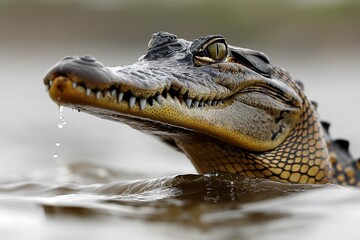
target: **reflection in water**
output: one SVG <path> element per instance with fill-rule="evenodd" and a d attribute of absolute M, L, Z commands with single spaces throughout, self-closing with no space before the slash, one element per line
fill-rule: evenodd
<path fill-rule="evenodd" d="M 249 179 L 245 177 L 229 174 L 183 175 L 172 176 L 149 180 L 123 181 L 113 181 L 122 174 L 95 166 L 77 164 L 68 166 L 71 174 L 77 175 L 77 178 L 67 178 L 78 182 L 66 183 L 45 183 L 35 182 L 9 183 L 0 185 L 0 212 L 5 203 L 13 203 L 22 202 L 22 207 L 26 203 L 40 206 L 45 222 L 55 222 L 58 229 L 68 224 L 70 218 L 74 225 L 80 227 L 83 220 L 95 228 L 109 228 L 109 221 L 111 222 L 109 231 L 114 232 L 125 222 L 130 223 L 140 222 L 150 224 L 163 223 L 159 226 L 171 226 L 176 234 L 170 239 L 184 239 L 180 233 L 185 229 L 192 231 L 196 230 L 200 239 L 211 236 L 211 239 L 236 239 L 240 236 L 244 239 L 258 239 L 258 237 L 266 237 L 260 239 L 272 239 L 280 234 L 284 234 L 300 232 L 303 227 L 308 227 L 317 222 L 313 220 L 331 215 L 327 212 L 333 209 L 326 208 L 319 212 L 318 207 L 327 204 L 333 205 L 338 199 L 333 197 L 326 200 L 326 196 L 337 194 L 342 195 L 348 191 L 336 186 L 302 185 L 297 185 L 274 182 L 269 180 Z M 83 184 L 102 180 L 113 180 L 100 184 Z M 160 239 L 167 239 L 167 233 L 162 231 Z M 353 195 L 356 199 L 360 199 L 360 194 L 357 190 Z M 149 239 L 138 233 L 134 235 L 142 239 Z M 87 239 L 95 238 L 96 234 L 87 237 Z M 57 235 L 59 230 L 52 230 Z M 104 237 L 98 234 L 98 238 Z M 103 174 L 93 174 L 99 172 Z M 17 215 L 12 214 L 12 218 Z"/>

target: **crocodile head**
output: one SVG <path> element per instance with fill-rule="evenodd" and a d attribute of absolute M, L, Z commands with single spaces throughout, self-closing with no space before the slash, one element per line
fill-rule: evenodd
<path fill-rule="evenodd" d="M 286 72 L 272 65 L 266 55 L 260 52 L 228 45 L 223 37 L 219 35 L 200 37 L 192 42 L 177 38 L 175 35 L 163 32 L 154 34 L 148 45 L 148 52 L 135 63 L 127 66 L 107 67 L 94 58 L 89 56 L 64 58 L 49 70 L 43 82 L 48 86 L 50 97 L 58 104 L 89 113 L 104 118 L 121 122 L 140 130 L 158 136 L 162 139 L 177 146 L 187 154 L 200 173 L 219 170 L 244 173 L 249 176 L 246 169 L 239 167 L 219 167 L 219 161 L 225 164 L 238 155 L 240 160 L 233 160 L 239 163 L 246 156 L 262 156 L 257 159 L 260 165 L 266 168 L 266 161 L 259 160 L 276 149 L 285 145 L 303 122 L 304 113 L 308 114 L 309 104 L 299 87 L 294 83 Z M 279 174 L 273 172 L 271 177 L 280 179 Z M 218 156 L 216 161 L 209 156 L 214 154 Z M 227 153 L 219 153 L 226 150 Z"/>

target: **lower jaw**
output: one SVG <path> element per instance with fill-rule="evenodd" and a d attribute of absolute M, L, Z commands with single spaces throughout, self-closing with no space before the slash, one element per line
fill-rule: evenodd
<path fill-rule="evenodd" d="M 198 111 L 194 107 L 190 108 L 178 99 L 167 95 L 165 99 L 162 95 L 161 103 L 154 101 L 151 106 L 142 107 L 138 98 L 135 102 L 125 99 L 119 100 L 117 97 L 112 95 L 111 92 L 103 92 L 100 94 L 93 92 L 87 92 L 86 88 L 79 86 L 75 86 L 71 80 L 61 76 L 54 79 L 53 83 L 49 88 L 49 93 L 51 97 L 57 104 L 76 109 L 103 118 L 123 123 L 141 131 L 155 135 L 163 135 L 182 134 L 190 132 L 194 132 L 217 139 L 222 139 L 225 135 L 225 142 L 232 142 L 237 144 L 239 140 L 235 134 L 223 135 L 225 133 L 233 131 L 220 123 L 216 125 L 206 119 L 205 113 L 209 115 L 211 119 L 215 118 L 214 114 L 221 114 L 221 109 L 229 107 L 227 102 L 215 107 L 207 107 Z"/>
<path fill-rule="evenodd" d="M 114 96 L 109 92 L 100 95 L 94 92 L 88 94 L 83 86 L 74 86 L 71 80 L 65 77 L 57 77 L 48 88 L 49 94 L 53 101 L 59 105 L 67 107 L 106 119 L 119 122 L 124 123 L 134 128 L 142 131 L 159 133 L 162 132 L 167 134 L 169 133 L 190 132 L 192 130 L 167 123 L 165 123 L 160 120 L 154 120 L 146 115 L 159 115 L 159 111 L 164 111 L 161 104 L 155 101 L 153 102 L 152 106 L 148 106 L 143 109 L 140 105 L 140 101 L 136 101 L 131 103 L 125 99 L 120 100 L 115 96 Z M 177 103 L 180 107 L 187 108 L 177 100 Z M 164 103 L 167 99 L 161 98 Z M 176 101 L 173 99 L 169 99 L 171 101 Z M 165 103 L 164 105 L 170 105 Z"/>

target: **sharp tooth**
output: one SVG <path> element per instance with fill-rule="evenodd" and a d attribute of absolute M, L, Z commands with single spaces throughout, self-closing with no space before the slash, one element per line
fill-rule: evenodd
<path fill-rule="evenodd" d="M 130 96 L 129 104 L 130 109 L 131 108 L 135 105 L 136 99 L 137 98 L 133 96 L 131 98 Z"/>
<path fill-rule="evenodd" d="M 77 83 L 75 82 L 73 82 L 72 85 L 73 88 L 76 88 L 77 87 Z"/>
<path fill-rule="evenodd" d="M 90 96 L 91 92 L 91 89 L 87 88 L 86 91 L 86 96 Z"/>
<path fill-rule="evenodd" d="M 194 101 L 194 106 L 197 107 L 199 106 L 199 101 L 197 100 Z"/>
<path fill-rule="evenodd" d="M 188 108 L 190 108 L 192 103 L 192 99 L 188 98 L 184 101 L 186 101 L 186 104 Z"/>
<path fill-rule="evenodd" d="M 51 87 L 53 83 L 53 81 L 51 79 L 49 82 L 49 86 Z"/>
<path fill-rule="evenodd" d="M 200 107 L 203 107 L 204 106 L 204 102 L 202 100 L 199 104 Z"/>
<path fill-rule="evenodd" d="M 45 85 L 45 89 L 47 93 L 49 90 L 49 86 L 47 85 Z"/>
<path fill-rule="evenodd" d="M 105 97 L 109 97 L 110 96 L 110 92 L 107 90 L 106 89 L 103 93 L 104 98 Z"/>
<path fill-rule="evenodd" d="M 115 89 L 111 91 L 111 96 L 114 98 L 116 95 L 116 90 Z"/>
<path fill-rule="evenodd" d="M 155 99 L 160 105 L 162 101 L 161 99 L 161 95 L 159 94 L 155 96 Z"/>
<path fill-rule="evenodd" d="M 217 100 L 214 100 L 213 103 L 214 106 L 216 106 L 218 102 Z"/>
<path fill-rule="evenodd" d="M 212 102 L 211 100 L 207 100 L 206 103 L 208 106 L 211 106 Z"/>
<path fill-rule="evenodd" d="M 140 109 L 143 110 L 146 106 L 146 101 L 148 101 L 144 98 L 140 98 L 139 102 L 140 100 Z"/>
<path fill-rule="evenodd" d="M 120 92 L 118 95 L 118 102 L 121 102 L 123 98 L 124 94 L 125 93 Z"/>
<path fill-rule="evenodd" d="M 102 95 L 101 91 L 97 91 L 96 94 L 96 99 L 100 99 L 100 98 Z"/>

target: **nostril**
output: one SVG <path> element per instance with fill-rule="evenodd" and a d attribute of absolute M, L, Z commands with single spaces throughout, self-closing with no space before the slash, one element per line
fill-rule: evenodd
<path fill-rule="evenodd" d="M 96 62 L 96 59 L 94 57 L 87 55 L 83 56 L 79 58 L 83 61 L 90 62 Z"/>

